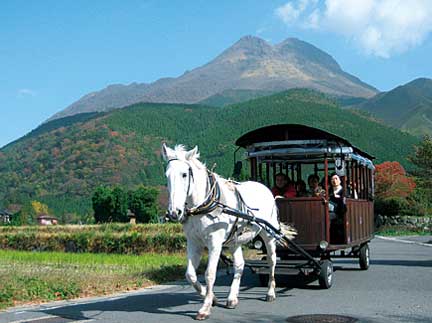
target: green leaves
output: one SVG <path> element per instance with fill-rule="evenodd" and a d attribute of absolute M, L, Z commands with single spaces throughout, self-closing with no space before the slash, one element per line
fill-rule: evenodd
<path fill-rule="evenodd" d="M 158 191 L 157 189 L 148 187 L 141 185 L 135 191 L 131 190 L 127 193 L 122 187 L 116 186 L 112 188 L 104 186 L 99 186 L 95 191 L 92 198 L 94 216 L 97 223 L 116 222 L 128 222 L 129 220 L 127 213 L 129 208 L 135 215 L 139 223 L 159 223 L 159 212 L 157 203 Z"/>

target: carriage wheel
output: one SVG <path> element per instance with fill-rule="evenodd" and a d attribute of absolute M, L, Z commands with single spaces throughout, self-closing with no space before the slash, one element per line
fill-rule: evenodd
<path fill-rule="evenodd" d="M 333 276 L 334 278 L 333 271 L 333 265 L 331 261 L 329 260 L 323 260 L 321 263 L 320 271 L 318 279 L 319 280 L 319 284 L 321 288 L 328 289 L 332 286 L 333 282 Z"/>
<path fill-rule="evenodd" d="M 368 244 L 367 243 L 363 245 L 362 245 L 359 251 L 359 261 L 360 267 L 362 270 L 366 270 L 369 268 L 370 264 L 370 252 Z"/>

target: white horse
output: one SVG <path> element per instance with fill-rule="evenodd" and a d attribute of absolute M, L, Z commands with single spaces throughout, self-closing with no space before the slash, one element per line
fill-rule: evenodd
<path fill-rule="evenodd" d="M 260 235 L 266 246 L 268 263 L 270 271 L 266 301 L 274 301 L 276 297 L 274 276 L 276 261 L 276 241 L 267 231 L 263 230 L 255 223 L 224 213 L 224 206 L 243 211 L 266 221 L 279 230 L 280 226 L 277 213 L 277 208 L 272 194 L 268 188 L 260 183 L 248 181 L 240 184 L 224 179 L 207 169 L 199 160 L 198 147 L 187 152 L 181 144 L 172 149 L 163 144 L 163 157 L 167 163 L 166 174 L 168 182 L 169 199 L 168 214 L 170 219 L 182 223 L 187 240 L 187 265 L 186 278 L 203 298 L 204 302 L 195 319 L 203 320 L 209 317 L 211 308 L 217 301 L 213 292 L 218 263 L 223 247 L 228 247 L 233 257 L 234 276 L 226 306 L 231 309 L 237 307 L 240 282 L 244 267 L 244 262 L 241 245 L 252 240 L 256 235 Z M 206 247 L 208 251 L 208 262 L 205 277 L 207 288 L 201 285 L 197 278 L 196 271 L 201 259 L 201 255 Z M 296 231 L 285 225 L 284 232 L 289 239 L 293 238 Z"/>

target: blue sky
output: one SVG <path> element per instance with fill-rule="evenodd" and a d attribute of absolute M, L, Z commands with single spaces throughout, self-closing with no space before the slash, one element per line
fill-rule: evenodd
<path fill-rule="evenodd" d="M 333 56 L 343 69 L 382 91 L 388 90 L 419 77 L 432 78 L 432 37 L 432 0 L 329 0 L 265 1 L 259 0 L 217 1 L 195 0 L 185 1 L 165 0 L 133 1 L 42 0 L 1 0 L 0 5 L 0 100 L 1 104 L 0 133 L 0 147 L 26 134 L 55 113 L 63 109 L 87 93 L 99 90 L 110 84 L 140 82 L 152 82 L 163 77 L 177 77 L 186 71 L 205 64 L 245 35 L 255 35 L 275 44 L 289 37 L 295 37 L 311 43 Z"/>

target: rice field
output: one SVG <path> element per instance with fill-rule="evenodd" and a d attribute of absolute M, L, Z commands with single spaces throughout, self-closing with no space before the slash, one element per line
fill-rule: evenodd
<path fill-rule="evenodd" d="M 26 303 L 38 303 L 48 301 L 109 294 L 117 292 L 137 289 L 182 278 L 186 267 L 186 258 L 184 253 L 130 255 L 48 252 L 35 252 L 4 250 L 0 250 L 0 310 L 12 306 Z"/>

